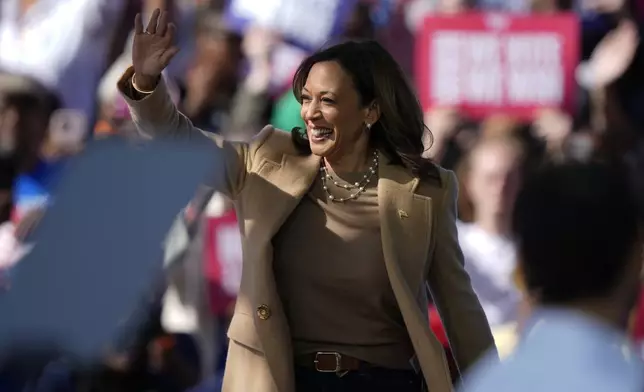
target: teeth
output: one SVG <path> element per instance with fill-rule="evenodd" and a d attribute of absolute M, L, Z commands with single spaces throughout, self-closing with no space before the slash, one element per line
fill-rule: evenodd
<path fill-rule="evenodd" d="M 313 136 L 319 137 L 329 135 L 332 133 L 332 130 L 327 128 L 313 128 L 312 131 Z"/>

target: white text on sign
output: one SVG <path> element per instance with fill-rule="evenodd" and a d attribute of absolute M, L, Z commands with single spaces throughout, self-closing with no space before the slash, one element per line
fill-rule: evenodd
<path fill-rule="evenodd" d="M 562 60 L 562 39 L 555 33 L 524 32 L 508 33 L 441 31 L 432 36 L 429 54 L 431 64 L 432 79 L 431 98 L 440 105 L 474 104 L 525 106 L 537 105 L 542 106 L 559 106 L 564 98 L 564 68 Z"/>

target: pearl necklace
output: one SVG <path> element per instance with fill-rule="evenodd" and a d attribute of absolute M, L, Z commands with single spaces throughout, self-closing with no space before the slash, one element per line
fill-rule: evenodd
<path fill-rule="evenodd" d="M 379 161 L 378 158 L 378 152 L 374 151 L 372 164 L 364 175 L 362 180 L 353 184 L 341 184 L 329 173 L 324 162 L 324 159 L 321 160 L 321 165 L 320 169 L 323 189 L 327 195 L 328 199 L 333 202 L 343 202 L 358 198 L 365 190 L 366 187 L 376 173 Z M 329 189 L 328 182 L 330 182 L 335 186 L 347 190 L 357 190 L 350 194 L 350 196 L 342 198 L 334 196 Z"/>

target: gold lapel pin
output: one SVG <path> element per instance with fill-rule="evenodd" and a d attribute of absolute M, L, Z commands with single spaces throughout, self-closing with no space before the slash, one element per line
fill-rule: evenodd
<path fill-rule="evenodd" d="M 402 219 L 408 218 L 408 216 L 407 212 L 401 209 L 399 209 L 398 212 L 399 218 Z"/>

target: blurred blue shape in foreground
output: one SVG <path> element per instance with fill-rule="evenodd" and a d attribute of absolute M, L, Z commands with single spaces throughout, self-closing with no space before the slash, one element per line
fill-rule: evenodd
<path fill-rule="evenodd" d="M 85 363 L 94 363 L 104 354 L 104 350 L 123 335 L 135 333 L 139 325 L 145 322 L 145 305 L 150 302 L 155 289 L 163 284 L 162 243 L 175 216 L 190 200 L 200 183 L 216 184 L 220 179 L 213 177 L 217 167 L 223 167 L 222 157 L 214 145 L 203 138 L 197 143 L 185 141 L 156 141 L 135 145 L 122 139 L 107 139 L 91 143 L 85 151 L 69 163 L 53 192 L 53 202 L 32 237 L 35 247 L 11 272 L 11 290 L 0 294 L 0 356 L 24 349 L 55 348 L 70 357 Z"/>

